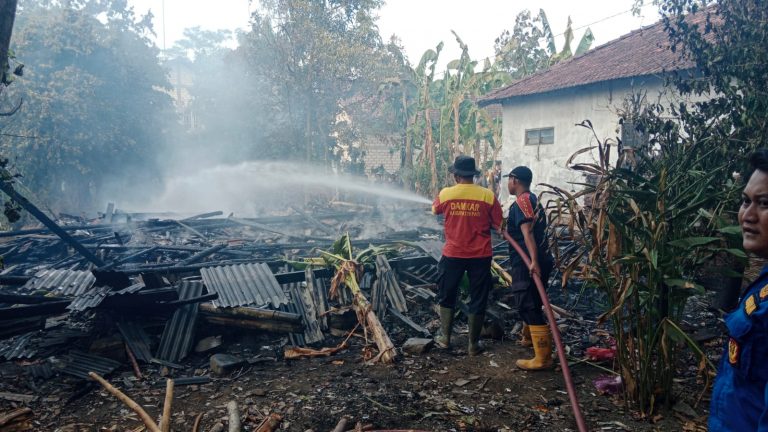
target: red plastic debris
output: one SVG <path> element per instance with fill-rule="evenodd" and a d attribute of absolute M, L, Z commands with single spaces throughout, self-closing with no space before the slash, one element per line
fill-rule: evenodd
<path fill-rule="evenodd" d="M 616 356 L 616 348 L 610 348 L 588 347 L 585 352 L 588 359 L 592 361 L 602 361 L 613 360 Z"/>

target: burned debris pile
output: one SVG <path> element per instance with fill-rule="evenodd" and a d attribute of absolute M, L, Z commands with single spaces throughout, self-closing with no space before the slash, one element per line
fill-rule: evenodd
<path fill-rule="evenodd" d="M 69 234 L 69 242 L 45 228 L 0 232 L 0 255 L 3 261 L 0 283 L 0 404 L 15 426 L 29 424 L 29 412 L 9 409 L 40 407 L 53 387 L 70 389 L 56 399 L 60 408 L 99 387 L 88 376 L 93 373 L 108 380 L 121 379 L 124 386 L 164 386 L 163 377 L 172 377 L 176 386 L 199 385 L 234 374 L 251 365 L 298 358 L 330 355 L 351 346 L 360 351 L 361 361 L 390 363 L 403 346 L 413 350 L 411 337 L 431 338 L 437 260 L 440 255 L 439 226 L 399 232 L 381 223 L 376 238 L 353 240 L 351 233 L 360 235 L 364 225 L 377 224 L 378 215 L 369 209 L 345 209 L 341 211 L 294 211 L 292 215 L 242 219 L 215 212 L 184 219 L 163 215 L 114 213 L 111 205 L 100 219 L 88 221 L 73 217 L 60 219 L 59 228 Z M 340 236 L 350 249 L 372 251 L 365 262 L 351 255 L 335 260 L 322 259 L 333 255 Z M 51 412 L 33 419 L 34 429 L 54 420 Z M 428 217 L 423 209 L 405 210 L 401 218 Z M 92 253 L 91 257 L 78 253 L 71 240 Z M 226 348 L 234 343 L 238 347 L 232 352 Z"/>

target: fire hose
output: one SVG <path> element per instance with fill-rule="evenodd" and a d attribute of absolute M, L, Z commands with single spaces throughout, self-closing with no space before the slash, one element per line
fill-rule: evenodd
<path fill-rule="evenodd" d="M 565 384 L 573 412 L 579 432 L 587 432 L 588 430 L 581 412 L 576 392 L 574 387 L 563 344 L 560 332 L 554 317 L 551 305 L 549 302 L 546 290 L 538 274 L 531 274 L 532 278 L 537 288 L 542 301 L 556 347 Z M 523 260 L 527 267 L 530 267 L 531 260 L 520 246 L 506 231 L 501 231 L 504 237 L 517 252 Z"/>

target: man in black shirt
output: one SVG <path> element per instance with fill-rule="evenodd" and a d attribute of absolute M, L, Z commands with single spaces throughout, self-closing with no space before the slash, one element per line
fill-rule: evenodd
<path fill-rule="evenodd" d="M 528 360 L 517 360 L 516 364 L 519 368 L 527 370 L 537 370 L 546 369 L 552 366 L 552 339 L 542 311 L 542 301 L 531 276 L 538 275 L 545 286 L 553 268 L 553 259 L 550 253 L 546 237 L 546 217 L 536 195 L 529 191 L 533 176 L 530 169 L 524 166 L 518 166 L 504 177 L 509 177 L 508 186 L 509 193 L 516 196 L 516 202 L 510 207 L 507 225 L 507 232 L 523 249 L 531 260 L 531 266 L 526 266 L 523 260 L 513 247 L 509 246 L 510 260 L 510 272 L 513 281 L 511 287 L 514 302 L 525 324 L 523 345 L 533 344 L 535 358 Z"/>

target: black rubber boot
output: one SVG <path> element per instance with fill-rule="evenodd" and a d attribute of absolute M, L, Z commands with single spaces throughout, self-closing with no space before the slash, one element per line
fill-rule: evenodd
<path fill-rule="evenodd" d="M 440 308 L 441 334 L 435 337 L 435 342 L 438 347 L 446 349 L 450 347 L 450 342 L 452 330 L 453 321 L 454 317 L 454 309 L 441 307 Z"/>
<path fill-rule="evenodd" d="M 478 355 L 484 351 L 484 348 L 479 340 L 484 321 L 484 314 L 470 314 L 468 317 L 469 331 L 468 340 L 468 353 L 470 356 L 474 356 Z"/>

